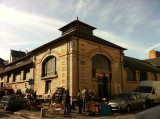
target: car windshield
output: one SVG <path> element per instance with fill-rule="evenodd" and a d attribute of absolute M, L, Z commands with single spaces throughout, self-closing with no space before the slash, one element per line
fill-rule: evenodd
<path fill-rule="evenodd" d="M 129 93 L 125 93 L 123 94 L 119 94 L 119 97 L 122 98 L 126 99 L 130 97 L 130 94 Z"/>
<path fill-rule="evenodd" d="M 1 100 L 4 101 L 9 101 L 9 98 L 5 96 L 3 96 Z"/>
<path fill-rule="evenodd" d="M 142 93 L 151 93 L 152 89 L 152 87 L 144 86 L 139 86 L 139 90 L 138 91 Z"/>
<path fill-rule="evenodd" d="M 130 95 L 129 93 L 122 93 L 113 97 L 114 98 L 120 98 L 127 99 L 131 96 Z"/>

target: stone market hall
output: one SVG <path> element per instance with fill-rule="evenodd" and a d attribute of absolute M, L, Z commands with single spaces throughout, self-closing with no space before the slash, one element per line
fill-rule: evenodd
<path fill-rule="evenodd" d="M 43 95 L 48 94 L 49 91 L 52 95 L 56 91 L 57 87 L 62 87 L 69 90 L 72 99 L 76 97 L 77 89 L 81 90 L 85 87 L 92 90 L 97 98 L 108 97 L 112 95 L 117 94 L 122 92 L 131 91 L 135 89 L 140 80 L 160 80 L 160 70 L 152 65 L 144 61 L 123 56 L 125 48 L 112 43 L 106 40 L 93 35 L 93 32 L 96 28 L 80 21 L 78 19 L 73 21 L 59 29 L 62 33 L 60 37 L 45 44 L 29 52 L 24 56 L 18 59 L 13 61 L 6 65 L 1 65 L 0 70 L 0 87 L 9 86 L 7 87 L 12 87 L 15 91 L 20 90 L 25 93 L 26 89 L 32 88 L 37 91 L 37 95 Z M 137 67 L 133 66 L 132 62 L 139 63 Z M 138 68 L 139 65 L 143 67 Z M 31 85 L 31 79 L 33 82 Z M 145 73 L 140 73 L 143 71 Z"/>

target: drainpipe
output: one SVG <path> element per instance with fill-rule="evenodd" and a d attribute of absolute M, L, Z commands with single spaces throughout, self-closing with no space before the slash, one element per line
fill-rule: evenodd
<path fill-rule="evenodd" d="M 122 53 L 124 52 L 120 51 L 120 57 L 121 69 L 121 81 L 122 91 L 123 93 L 123 65 L 121 52 Z"/>
<path fill-rule="evenodd" d="M 70 86 L 69 88 L 70 80 L 70 61 L 69 52 L 70 44 L 70 40 L 70 39 L 66 41 L 68 41 L 67 44 L 67 87 L 69 90 Z"/>
<path fill-rule="evenodd" d="M 35 86 L 34 86 L 35 85 L 35 56 L 33 55 L 32 60 L 33 60 L 33 80 L 34 80 L 34 84 L 33 85 L 34 87 L 32 87 L 35 90 Z M 39 82 L 38 83 L 39 83 Z M 39 85 L 39 84 L 38 84 Z"/>
<path fill-rule="evenodd" d="M 79 37 L 77 37 L 77 89 L 81 88 L 79 86 L 79 79 L 80 81 L 79 76 Z"/>

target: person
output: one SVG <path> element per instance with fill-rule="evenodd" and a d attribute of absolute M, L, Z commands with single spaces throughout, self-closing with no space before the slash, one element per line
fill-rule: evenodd
<path fill-rule="evenodd" d="M 37 91 L 34 91 L 33 97 L 35 102 L 37 99 Z"/>
<path fill-rule="evenodd" d="M 93 94 L 92 89 L 90 89 L 88 93 L 88 101 L 90 101 L 94 99 L 95 97 L 94 92 Z"/>
<path fill-rule="evenodd" d="M 86 87 L 82 90 L 82 97 L 83 107 L 82 105 L 83 109 L 83 112 L 85 112 L 85 107 L 87 106 L 88 100 L 88 91 Z"/>
<path fill-rule="evenodd" d="M 79 88 L 77 91 L 77 99 L 78 109 L 78 113 L 81 114 L 82 114 L 82 98 L 81 93 Z"/>
<path fill-rule="evenodd" d="M 64 115 L 69 115 L 70 111 L 70 99 L 69 90 L 66 90 L 63 95 L 63 99 L 64 107 Z"/>

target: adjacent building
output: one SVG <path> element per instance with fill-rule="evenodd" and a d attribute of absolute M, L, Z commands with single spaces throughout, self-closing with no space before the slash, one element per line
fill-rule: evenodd
<path fill-rule="evenodd" d="M 160 80 L 160 69 L 159 69 L 148 62 L 144 60 L 141 60 L 134 58 L 126 56 L 124 56 L 124 62 L 123 77 L 124 77 L 123 80 L 123 89 L 126 93 L 126 91 L 131 91 L 135 90 L 139 82 L 145 80 Z"/>
<path fill-rule="evenodd" d="M 160 68 L 160 52 L 159 51 L 151 50 L 149 53 L 149 59 L 145 60 L 154 66 L 158 68 Z"/>

